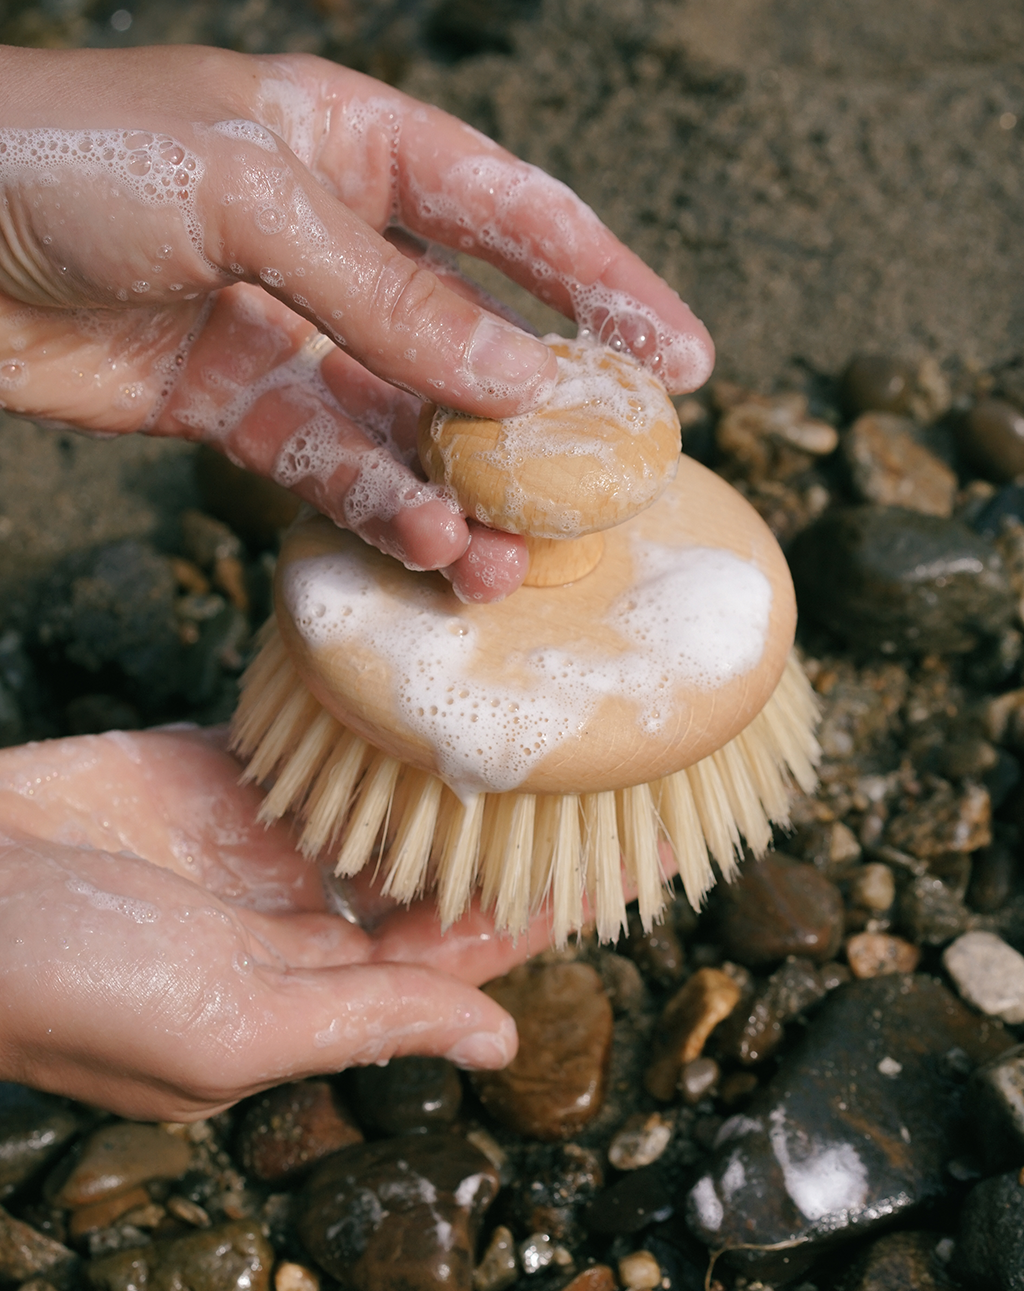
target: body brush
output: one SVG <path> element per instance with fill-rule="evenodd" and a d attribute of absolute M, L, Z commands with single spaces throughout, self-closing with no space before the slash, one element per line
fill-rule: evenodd
<path fill-rule="evenodd" d="M 407 901 L 434 887 L 445 927 L 461 916 L 476 888 L 499 927 L 518 932 L 549 901 L 556 944 L 592 917 L 602 940 L 614 938 L 625 922 L 623 868 L 636 891 L 645 928 L 657 917 L 667 892 L 658 844 L 670 844 L 687 898 L 697 908 L 715 879 L 712 858 L 726 878 L 734 872 L 743 840 L 756 856 L 769 847 L 772 823 L 785 825 L 794 782 L 808 792 L 814 785 L 816 703 L 792 650 L 796 605 L 785 559 L 765 523 L 735 489 L 679 451 L 679 420 L 661 385 L 629 357 L 597 346 L 548 338 L 558 357 L 559 380 L 551 400 L 537 412 L 494 422 L 428 406 L 421 419 L 418 451 L 428 477 L 451 488 L 467 514 L 493 527 L 526 535 L 531 567 L 524 586 L 500 603 L 461 604 L 441 575 L 411 572 L 320 516 L 297 523 L 285 537 L 276 573 L 274 614 L 246 676 L 233 728 L 233 747 L 247 763 L 246 779 L 273 782 L 260 812 L 266 822 L 294 811 L 305 855 L 333 852 L 341 876 L 378 864 L 385 894 Z"/>

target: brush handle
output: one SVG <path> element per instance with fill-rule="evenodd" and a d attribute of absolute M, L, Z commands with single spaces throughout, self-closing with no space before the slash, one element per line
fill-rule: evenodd
<path fill-rule="evenodd" d="M 529 586 L 556 586 L 579 580 L 599 563 L 605 545 L 600 532 L 627 521 L 654 502 L 675 475 L 680 455 L 679 424 L 675 409 L 659 382 L 625 355 L 576 342 L 548 339 L 559 360 L 559 382 L 551 399 L 539 410 L 496 422 L 428 404 L 420 418 L 418 444 L 421 462 L 430 480 L 452 488 L 466 514 L 494 528 L 525 536 L 530 553 Z"/>

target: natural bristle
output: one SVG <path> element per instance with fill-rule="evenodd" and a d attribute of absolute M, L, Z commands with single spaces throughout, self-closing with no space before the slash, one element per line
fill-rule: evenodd
<path fill-rule="evenodd" d="M 786 826 L 793 785 L 809 793 L 815 785 L 817 700 L 794 654 L 773 694 L 749 727 L 713 755 L 658 781 L 617 791 L 576 795 L 488 794 L 462 801 L 433 774 L 405 766 L 377 750 L 324 711 L 308 691 L 288 657 L 272 619 L 258 655 L 243 679 L 241 701 L 233 724 L 232 747 L 246 763 L 245 780 L 274 781 L 259 814 L 266 824 L 292 811 L 301 825 L 299 848 L 310 858 L 335 849 L 336 872 L 352 875 L 369 863 L 380 864 L 384 893 L 407 902 L 435 885 L 442 922 L 447 927 L 462 915 L 476 890 L 500 927 L 519 933 L 542 907 L 550 909 L 553 938 L 560 945 L 587 920 L 586 905 L 602 942 L 614 940 L 626 925 L 623 874 L 636 890 L 643 926 L 648 929 L 662 910 L 667 890 L 658 846 L 665 841 L 673 851 L 686 898 L 697 909 L 716 880 L 713 861 L 726 879 L 734 876 L 744 842 L 758 856 L 770 845 L 773 825 Z"/>

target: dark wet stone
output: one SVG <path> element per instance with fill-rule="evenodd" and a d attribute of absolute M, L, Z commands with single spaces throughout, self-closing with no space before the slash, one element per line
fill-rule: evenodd
<path fill-rule="evenodd" d="M 664 988 L 672 987 L 680 980 L 684 967 L 684 955 L 682 943 L 673 925 L 666 921 L 655 925 L 648 931 L 644 930 L 638 916 L 631 913 L 628 936 L 625 948 L 626 952 L 649 980 Z"/>
<path fill-rule="evenodd" d="M 205 509 L 256 548 L 269 546 L 276 538 L 279 531 L 292 522 L 301 506 L 301 500 L 294 494 L 262 476 L 258 476 L 235 465 L 220 453 L 203 444 L 197 451 L 195 461 L 196 480 Z"/>
<path fill-rule="evenodd" d="M 921 976 L 875 978 L 842 986 L 827 999 L 803 1040 L 785 1057 L 770 1084 L 754 1095 L 746 1109 L 720 1126 L 712 1165 L 687 1195 L 687 1221 L 694 1235 L 714 1249 L 805 1240 L 801 1249 L 811 1257 L 832 1239 L 885 1224 L 912 1206 L 944 1196 L 951 1181 L 945 1165 L 969 1139 L 963 1104 L 965 1079 L 971 1068 L 1006 1050 L 1010 1038 L 1001 1027 L 974 1014 L 935 979 Z M 730 1258 L 767 1276 L 757 1254 L 735 1251 Z"/>
<path fill-rule="evenodd" d="M 432 1134 L 397 1138 L 343 1149 L 321 1164 L 309 1180 L 297 1204 L 296 1223 L 301 1238 L 319 1264 L 352 1291 L 433 1291 L 439 1288 L 470 1291 L 476 1230 L 499 1188 L 498 1171 L 474 1146 L 451 1134 Z"/>
<path fill-rule="evenodd" d="M 307 1080 L 277 1087 L 257 1097 L 247 1105 L 239 1126 L 236 1147 L 241 1166 L 262 1182 L 276 1184 L 291 1180 L 332 1152 L 363 1140 L 362 1133 L 338 1098 L 332 1085 L 324 1080 Z"/>
<path fill-rule="evenodd" d="M 873 410 L 894 413 L 904 413 L 909 409 L 913 388 L 913 375 L 908 366 L 885 355 L 858 355 L 850 361 L 840 380 L 840 387 L 843 404 L 850 416 Z"/>
<path fill-rule="evenodd" d="M 22 1283 L 35 1275 L 44 1275 L 61 1286 L 68 1279 L 77 1264 L 77 1257 L 71 1250 L 0 1208 L 0 1283 Z"/>
<path fill-rule="evenodd" d="M 789 554 L 802 611 L 861 649 L 893 653 L 924 651 L 941 653 L 970 651 L 985 635 L 995 635 L 1013 618 L 1013 599 L 1005 570 L 995 549 L 958 520 L 923 515 L 896 507 L 860 506 L 832 510 L 796 537 Z"/>
<path fill-rule="evenodd" d="M 262 1291 L 268 1291 L 275 1254 L 258 1224 L 250 1220 L 237 1220 L 149 1246 L 121 1251 L 93 1260 L 86 1270 L 89 1284 L 96 1291 Z"/>
<path fill-rule="evenodd" d="M 662 1170 L 655 1164 L 632 1172 L 602 1191 L 584 1211 L 584 1222 L 591 1232 L 604 1235 L 629 1234 L 638 1232 L 652 1223 L 666 1220 L 674 1212 L 672 1197 Z"/>
<path fill-rule="evenodd" d="M 759 967 L 796 955 L 822 962 L 835 956 L 843 934 L 843 902 L 838 888 L 809 865 L 800 864 L 778 853 L 744 865 L 738 881 L 720 888 L 719 931 L 727 957 L 750 967 Z"/>
<path fill-rule="evenodd" d="M 613 1025 L 612 1008 L 596 971 L 584 963 L 545 963 L 530 961 L 483 988 L 514 1017 L 519 1031 L 519 1051 L 512 1063 L 501 1071 L 474 1073 L 472 1082 L 480 1099 L 495 1118 L 525 1136 L 550 1142 L 572 1136 L 599 1112 L 604 1101 Z"/>
<path fill-rule="evenodd" d="M 969 461 L 986 475 L 997 481 L 1007 481 L 1024 472 L 1024 413 L 1012 404 L 999 398 L 985 398 L 975 405 L 961 422 L 958 431 L 960 447 Z"/>
<path fill-rule="evenodd" d="M 111 730 L 138 730 L 143 724 L 138 708 L 124 699 L 103 693 L 90 693 L 75 697 L 65 707 L 65 717 L 69 734 L 76 735 L 99 733 Z"/>
<path fill-rule="evenodd" d="M 899 922 L 910 941 L 921 944 L 939 946 L 951 941 L 965 930 L 970 920 L 970 912 L 942 880 L 926 875 L 914 879 L 904 888 L 898 903 Z"/>
<path fill-rule="evenodd" d="M 924 514 L 948 517 L 952 513 L 957 487 L 957 477 L 949 467 L 917 440 L 913 421 L 882 411 L 861 415 L 845 434 L 842 441 L 843 454 L 848 465 L 855 490 L 862 501 L 884 506 L 899 506 Z"/>
<path fill-rule="evenodd" d="M 514 28 L 517 23 L 527 20 L 536 13 L 541 0 L 440 0 L 431 10 L 427 30 L 428 39 L 437 44 L 449 56 L 461 57 L 486 51 L 510 51 L 514 46 Z"/>
<path fill-rule="evenodd" d="M 64 1099 L 37 1092 L 19 1084 L 2 1082 L 0 1086 L 0 1198 L 6 1198 L 48 1164 L 82 1127 L 82 1114 Z"/>
<path fill-rule="evenodd" d="M 991 846 L 982 849 L 972 857 L 972 872 L 966 899 L 969 906 L 980 913 L 990 913 L 1000 909 L 1008 899 L 1012 891 L 1018 868 L 1017 856 L 1008 842 L 997 837 Z"/>
<path fill-rule="evenodd" d="M 67 1160 L 61 1163 L 45 1184 L 44 1193 L 50 1204 L 71 1208 L 87 1205 L 118 1194 L 150 1180 L 180 1178 L 187 1171 L 191 1157 L 191 1146 L 185 1138 L 170 1134 L 154 1125 L 123 1121 L 115 1121 L 93 1132 Z"/>
<path fill-rule="evenodd" d="M 888 1234 L 876 1240 L 856 1262 L 849 1276 L 843 1283 L 843 1291 L 945 1291 L 953 1286 L 947 1274 L 946 1266 L 936 1251 L 941 1235 L 934 1232 L 912 1231 Z"/>
<path fill-rule="evenodd" d="M 974 1291 L 1024 1291 L 1024 1187 L 1021 1183 L 1019 1170 L 1015 1169 L 1007 1173 L 988 1179 L 972 1188 L 961 1211 L 960 1230 L 952 1262 L 952 1272 L 962 1285 Z"/>
<path fill-rule="evenodd" d="M 783 1041 L 785 1024 L 823 999 L 827 993 L 820 972 L 812 962 L 804 958 L 791 957 L 773 973 L 764 986 L 750 1001 L 734 1010 L 715 1035 L 714 1042 L 719 1054 L 752 1066 L 770 1056 Z"/>
<path fill-rule="evenodd" d="M 567 1144 L 544 1152 L 543 1163 L 529 1159 L 508 1189 L 508 1211 L 516 1231 L 523 1233 L 541 1232 L 564 1244 L 575 1244 L 582 1235 L 577 1216 L 582 1207 L 589 1203 L 605 1182 L 601 1162 L 595 1152 L 575 1144 Z"/>
<path fill-rule="evenodd" d="M 971 525 L 981 536 L 989 540 L 999 537 L 1002 530 L 1002 522 L 1004 518 L 1024 522 L 1024 484 L 1006 484 L 984 503 L 972 518 Z"/>
<path fill-rule="evenodd" d="M 462 1085 L 456 1068 L 444 1058 L 420 1057 L 391 1058 L 386 1067 L 364 1067 L 351 1072 L 350 1083 L 355 1113 L 362 1123 L 386 1134 L 414 1133 L 443 1128 L 457 1117 L 462 1097 Z"/>
<path fill-rule="evenodd" d="M 971 1077 L 968 1106 L 973 1120 L 978 1129 L 978 1139 L 987 1163 L 993 1170 L 1024 1159 L 1024 1044 L 1013 1048 L 978 1068 Z"/>
<path fill-rule="evenodd" d="M 68 663 L 93 674 L 116 668 L 132 691 L 132 699 L 152 707 L 174 692 L 182 649 L 174 612 L 176 585 L 170 560 L 142 542 L 127 541 L 108 545 L 95 552 L 71 558 L 44 586 L 39 605 L 37 633 L 39 644 Z"/>

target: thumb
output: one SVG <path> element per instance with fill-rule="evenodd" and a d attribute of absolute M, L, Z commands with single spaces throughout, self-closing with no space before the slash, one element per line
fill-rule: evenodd
<path fill-rule="evenodd" d="M 226 272 L 252 279 L 311 321 L 376 375 L 425 399 L 489 417 L 510 416 L 540 402 L 553 386 L 557 363 L 544 343 L 446 286 L 428 266 L 413 261 L 315 182 L 293 155 L 276 157 L 289 168 L 277 170 L 272 213 L 258 184 L 248 189 L 239 179 L 254 170 L 240 165 L 236 147 L 208 167 L 212 183 L 207 200 L 207 255 L 214 247 L 218 264 Z M 266 168 L 266 155 L 252 157 L 252 169 Z"/>
<path fill-rule="evenodd" d="M 252 1070 L 261 1074 L 261 1084 L 360 1065 L 384 1062 L 395 1056 L 416 1055 L 442 1056 L 465 1069 L 490 1069 L 505 1066 L 515 1055 L 518 1043 L 514 1021 L 502 1008 L 482 992 L 442 972 L 417 965 L 386 963 L 286 972 L 270 985 L 261 1001 L 265 1023 L 254 1043 L 266 1052 L 249 1051 L 246 1060 Z"/>

